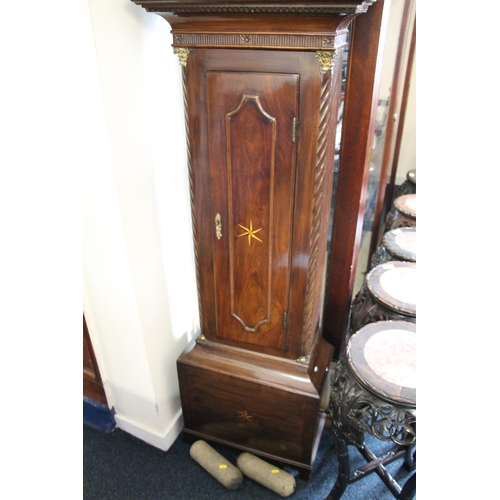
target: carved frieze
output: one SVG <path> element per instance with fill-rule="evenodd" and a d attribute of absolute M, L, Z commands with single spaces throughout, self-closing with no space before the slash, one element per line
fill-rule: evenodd
<path fill-rule="evenodd" d="M 333 49 L 345 43 L 345 35 L 341 35 L 336 37 L 323 35 L 293 34 L 285 34 L 277 33 L 273 34 L 229 33 L 173 33 L 173 46 L 206 47 L 254 47 L 298 49 L 305 50 L 309 49 L 314 50 L 324 50 Z"/>

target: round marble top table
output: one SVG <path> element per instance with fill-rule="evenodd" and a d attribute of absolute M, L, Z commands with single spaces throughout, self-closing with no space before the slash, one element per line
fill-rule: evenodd
<path fill-rule="evenodd" d="M 416 262 L 416 228 L 408 227 L 403 227 L 390 230 L 384 234 L 381 244 L 373 254 L 371 260 L 371 269 L 376 266 L 393 260 L 397 260 L 411 262 Z"/>
<path fill-rule="evenodd" d="M 350 338 L 346 352 L 347 360 L 349 366 L 361 385 L 378 397 L 391 401 L 412 406 L 416 406 L 416 327 L 413 323 L 398 321 L 388 321 L 369 324 Z"/>
<path fill-rule="evenodd" d="M 396 498 L 402 500 L 412 499 L 416 488 L 416 468 L 415 457 L 416 435 L 416 324 L 404 321 L 382 321 L 366 325 L 349 339 L 345 354 L 339 359 L 331 376 L 330 412 L 335 449 L 339 467 L 337 479 L 327 499 L 338 500 L 343 494 L 347 486 L 375 471 Z M 401 487 L 384 466 L 402 457 L 408 471 L 415 471 Z M 366 433 L 384 441 L 392 441 L 396 447 L 378 458 L 366 445 L 364 437 Z M 367 461 L 367 465 L 351 471 L 348 445 L 354 445 Z"/>
<path fill-rule="evenodd" d="M 402 320 L 416 322 L 416 262 L 390 261 L 374 267 L 367 275 L 364 284 L 352 302 L 349 331 L 351 335 L 355 333 L 365 325 L 379 321 L 396 320 Z"/>
<path fill-rule="evenodd" d="M 393 229 L 401 227 L 416 227 L 417 206 L 416 193 L 399 196 L 394 200 L 392 207 L 386 218 L 385 233 Z"/>

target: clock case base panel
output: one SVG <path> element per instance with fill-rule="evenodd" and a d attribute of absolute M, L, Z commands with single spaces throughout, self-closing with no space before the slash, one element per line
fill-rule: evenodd
<path fill-rule="evenodd" d="M 227 445 L 259 456 L 265 460 L 286 464 L 298 470 L 303 479 L 310 479 L 326 416 L 320 407 L 323 384 L 327 384 L 329 364 L 334 349 L 321 338 L 315 346 L 308 364 L 235 348 L 208 341 L 198 341 L 192 350 L 180 356 L 177 363 L 184 420 L 183 434 L 186 441 L 201 439 Z"/>

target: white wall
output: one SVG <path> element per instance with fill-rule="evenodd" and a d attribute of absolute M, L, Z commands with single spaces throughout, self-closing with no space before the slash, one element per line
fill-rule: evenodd
<path fill-rule="evenodd" d="M 86 0 L 84 7 L 85 73 L 86 81 L 85 110 L 84 225 L 84 310 L 109 404 L 116 412 L 116 419 L 119 427 L 161 449 L 168 449 L 181 430 L 182 419 L 175 360 L 198 331 L 198 309 L 194 265 L 186 158 L 181 69 L 171 47 L 170 27 L 166 21 L 127 0 Z"/>

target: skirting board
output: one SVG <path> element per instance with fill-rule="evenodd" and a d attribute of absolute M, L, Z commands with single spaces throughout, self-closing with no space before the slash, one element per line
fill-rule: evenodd
<path fill-rule="evenodd" d="M 117 427 L 139 439 L 163 451 L 167 451 L 172 445 L 180 434 L 183 427 L 183 423 L 182 410 L 180 409 L 174 418 L 172 423 L 165 433 L 160 434 L 152 429 L 139 425 L 137 422 L 133 422 L 118 414 L 115 415 L 115 419 L 117 423 Z"/>

